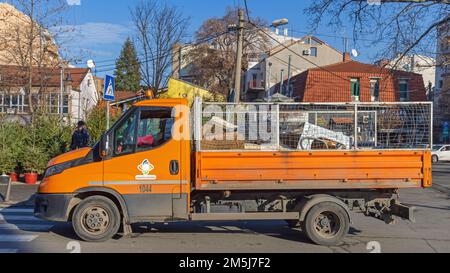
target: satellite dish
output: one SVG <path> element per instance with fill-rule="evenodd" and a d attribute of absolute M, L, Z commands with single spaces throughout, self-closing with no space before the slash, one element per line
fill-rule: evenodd
<path fill-rule="evenodd" d="M 356 56 L 357 58 L 359 54 L 357 50 L 356 49 L 352 49 L 351 52 L 352 56 L 356 58 Z"/>
<path fill-rule="evenodd" d="M 87 67 L 91 69 L 95 68 L 96 66 L 94 61 L 92 60 L 88 60 L 87 63 Z"/>

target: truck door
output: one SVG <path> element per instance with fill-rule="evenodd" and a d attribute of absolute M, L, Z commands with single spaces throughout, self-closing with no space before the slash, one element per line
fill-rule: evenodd
<path fill-rule="evenodd" d="M 139 218 L 163 218 L 184 217 L 187 213 L 188 194 L 182 194 L 182 184 L 187 182 L 181 181 L 180 169 L 181 153 L 181 141 L 173 140 L 172 131 L 175 121 L 172 107 L 146 107 L 134 108 L 127 116 L 117 123 L 110 133 L 111 144 L 110 142 L 111 158 L 104 161 L 104 186 L 115 190 L 123 196 L 127 204 L 130 217 Z"/>

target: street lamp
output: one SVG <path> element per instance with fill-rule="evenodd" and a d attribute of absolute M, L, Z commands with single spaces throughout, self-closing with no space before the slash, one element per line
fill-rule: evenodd
<path fill-rule="evenodd" d="M 276 28 L 280 26 L 287 25 L 289 23 L 288 19 L 284 18 L 276 20 L 275 19 L 272 23 L 272 25 L 270 26 Z"/>

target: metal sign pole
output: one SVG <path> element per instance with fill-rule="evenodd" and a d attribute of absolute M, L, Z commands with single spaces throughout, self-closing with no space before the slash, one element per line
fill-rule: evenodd
<path fill-rule="evenodd" d="M 8 202 L 10 201 L 10 199 L 11 188 L 12 184 L 11 177 L 9 177 L 8 185 L 7 188 L 5 196 L 5 200 L 3 201 Z"/>
<path fill-rule="evenodd" d="M 4 199 L 3 202 L 9 202 L 10 200 L 10 195 L 12 183 L 11 177 L 6 175 L 2 175 L 0 176 L 1 178 L 8 177 L 8 182 L 6 192 L 3 199 Z"/>
<path fill-rule="evenodd" d="M 106 104 L 106 130 L 109 130 L 110 126 L 110 101 L 107 101 Z"/>

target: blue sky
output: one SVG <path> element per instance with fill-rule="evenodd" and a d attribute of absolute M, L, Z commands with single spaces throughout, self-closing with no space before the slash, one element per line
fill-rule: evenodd
<path fill-rule="evenodd" d="M 82 52 L 79 65 L 83 65 L 87 59 L 94 59 L 98 65 L 107 69 L 112 67 L 108 67 L 119 54 L 121 46 L 126 38 L 134 35 L 129 10 L 140 0 L 67 0 L 73 3 L 78 3 L 81 5 L 72 5 L 67 12 L 66 17 L 68 24 L 75 26 L 79 30 L 74 38 L 68 43 L 72 49 L 72 54 L 81 50 Z M 295 36 L 301 36 L 310 30 L 310 24 L 307 17 L 302 11 L 314 0 L 247 0 L 252 16 L 258 16 L 269 22 L 279 18 L 288 18 L 290 22 L 288 28 L 298 32 L 290 32 Z M 212 17 L 219 17 L 223 15 L 226 7 L 238 5 L 243 6 L 243 0 L 166 0 L 170 3 L 178 7 L 186 16 L 190 17 L 190 24 L 187 28 L 188 32 L 187 40 L 192 40 L 192 36 L 205 19 Z M 316 33 L 334 36 L 346 36 L 351 37 L 351 32 L 344 29 L 337 32 L 322 26 Z M 360 54 L 357 59 L 364 62 L 371 62 L 374 55 L 374 51 L 367 48 L 357 48 Z M 330 44 L 339 50 L 343 50 L 343 39 L 339 38 L 317 35 L 321 39 Z M 354 48 L 350 39 L 350 48 Z"/>

